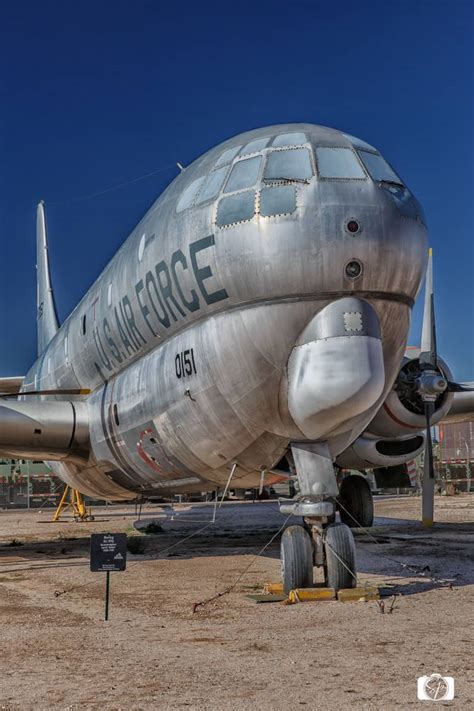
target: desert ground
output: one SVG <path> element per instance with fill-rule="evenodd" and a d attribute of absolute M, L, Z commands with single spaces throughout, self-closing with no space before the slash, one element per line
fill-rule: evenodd
<path fill-rule="evenodd" d="M 416 696 L 416 677 L 435 672 L 455 677 L 455 701 L 439 703 L 474 709 L 473 641 L 474 561 L 474 493 L 436 499 L 436 526 L 428 531 L 419 526 L 420 498 L 376 498 L 376 522 L 369 536 L 360 530 L 356 536 L 359 581 L 382 585 L 384 612 L 378 602 L 309 602 L 288 606 L 281 603 L 258 604 L 246 597 L 279 577 L 279 530 L 285 520 L 274 502 L 224 504 L 211 525 L 212 505 L 144 506 L 139 524 L 133 506 L 96 508 L 94 522 L 76 523 L 70 519 L 53 525 L 50 511 L 0 511 L 0 710 L 99 709 L 108 711 L 150 709 L 288 710 L 299 709 L 409 709 L 425 705 Z M 134 541 L 125 572 L 111 574 L 110 620 L 104 621 L 104 574 L 89 572 L 89 535 L 102 531 L 126 532 Z M 143 531 L 151 521 L 160 523 L 151 534 Z"/>

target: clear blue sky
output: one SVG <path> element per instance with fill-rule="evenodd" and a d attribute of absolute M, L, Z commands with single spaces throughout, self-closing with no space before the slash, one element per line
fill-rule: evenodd
<path fill-rule="evenodd" d="M 181 3 L 135 0 L 60 2 L 28 2 L 3 3 L 0 12 L 0 251 L 2 275 L 0 282 L 0 375 L 23 374 L 35 358 L 35 205 L 42 197 L 46 202 L 54 285 L 61 320 L 66 317 L 155 198 L 176 173 L 172 168 L 147 180 L 92 200 L 51 204 L 96 191 L 180 160 L 186 164 L 216 143 L 244 130 L 279 122 L 302 121 L 338 127 L 377 146 L 395 166 L 424 205 L 434 250 L 439 349 L 459 379 L 474 379 L 473 332 L 474 315 L 473 188 L 473 6 L 471 1 L 449 0 L 381 2 L 373 0 L 326 2 L 258 1 Z M 415 308 L 411 342 L 419 342 L 421 308 Z"/>

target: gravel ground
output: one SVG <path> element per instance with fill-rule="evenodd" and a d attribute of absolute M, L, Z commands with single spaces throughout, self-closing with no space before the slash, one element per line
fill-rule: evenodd
<path fill-rule="evenodd" d="M 416 698 L 416 678 L 435 671 L 455 677 L 455 701 L 442 703 L 465 709 L 474 707 L 473 645 L 474 539 L 474 494 L 436 499 L 436 527 L 427 532 L 418 525 L 420 498 L 378 498 L 373 539 L 360 532 L 356 537 L 359 579 L 383 585 L 397 597 L 386 597 L 384 615 L 377 602 L 315 602 L 296 605 L 256 604 L 245 596 L 261 589 L 265 582 L 279 580 L 279 535 L 258 559 L 253 555 L 275 535 L 284 520 L 274 502 L 223 505 L 213 526 L 185 540 L 208 523 L 213 509 L 197 505 L 179 507 L 174 516 L 157 506 L 144 506 L 141 526 L 158 519 L 163 531 L 151 536 L 134 528 L 134 507 L 109 507 L 95 510 L 96 520 L 90 523 L 48 523 L 51 513 L 10 511 L 0 513 L 0 651 L 1 657 L 0 710 L 92 709 L 115 710 L 162 709 L 324 709 L 403 709 L 424 706 Z M 104 575 L 89 573 L 88 538 L 92 531 L 124 531 L 136 537 L 143 554 L 129 556 L 127 572 L 112 574 L 110 621 L 104 622 Z M 231 587 L 231 591 L 193 610 L 194 604 L 211 598 Z M 400 564 L 429 568 L 422 576 Z M 14 540 L 24 545 L 7 545 Z"/>

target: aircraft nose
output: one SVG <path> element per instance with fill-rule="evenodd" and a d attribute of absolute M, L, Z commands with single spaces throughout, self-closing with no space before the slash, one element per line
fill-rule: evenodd
<path fill-rule="evenodd" d="M 292 350 L 288 363 L 288 407 L 293 420 L 304 435 L 309 439 L 325 439 L 329 433 L 346 421 L 365 412 L 373 406 L 382 393 L 385 381 L 385 373 L 379 320 L 373 306 L 361 299 L 350 296 L 333 302 L 322 309 L 310 322 L 303 332 Z"/>

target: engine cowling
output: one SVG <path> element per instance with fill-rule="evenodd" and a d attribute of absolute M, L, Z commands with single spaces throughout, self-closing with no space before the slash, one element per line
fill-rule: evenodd
<path fill-rule="evenodd" d="M 363 434 L 349 447 L 337 457 L 336 462 L 340 467 L 362 469 L 397 466 L 409 461 L 419 455 L 424 449 L 426 423 L 424 411 L 424 403 L 419 393 L 418 380 L 422 371 L 419 360 L 420 349 L 409 349 L 405 356 L 398 376 L 393 388 Z M 444 418 L 451 408 L 453 400 L 453 393 L 443 391 L 435 398 L 433 415 L 431 420 L 433 426 Z M 438 374 L 446 380 L 452 380 L 451 371 L 444 361 L 438 358 Z"/>
<path fill-rule="evenodd" d="M 415 385 L 421 371 L 419 360 L 419 349 L 412 349 L 409 356 L 405 356 L 398 376 L 393 388 L 369 425 L 366 432 L 376 437 L 393 438 L 412 436 L 416 433 L 424 430 L 426 426 L 423 401 Z M 450 410 L 453 400 L 453 393 L 445 391 L 439 394 L 434 403 L 434 411 L 431 419 L 432 425 L 437 424 Z M 452 379 L 451 371 L 445 362 L 438 359 L 438 370 L 441 376 L 448 380 Z"/>
<path fill-rule="evenodd" d="M 401 438 L 379 438 L 363 435 L 358 438 L 343 452 L 336 459 L 336 464 L 343 468 L 354 469 L 367 469 L 393 467 L 402 464 L 413 459 L 423 451 L 425 440 L 424 432 Z"/>

